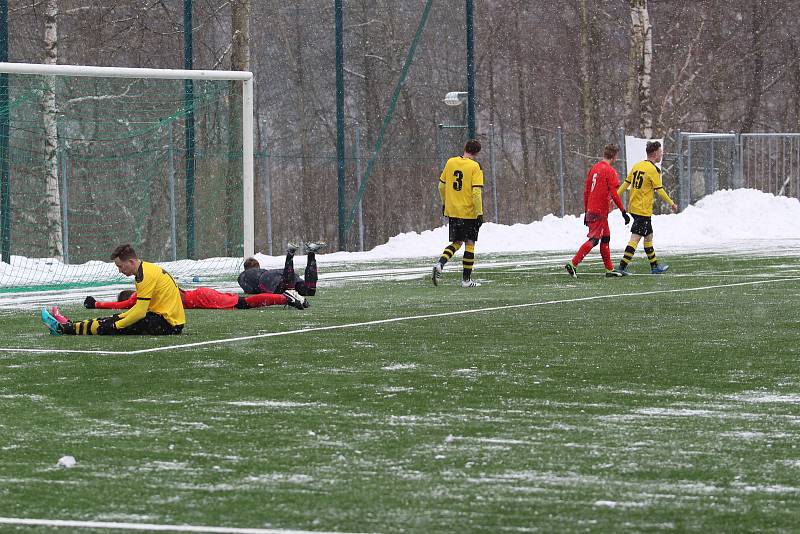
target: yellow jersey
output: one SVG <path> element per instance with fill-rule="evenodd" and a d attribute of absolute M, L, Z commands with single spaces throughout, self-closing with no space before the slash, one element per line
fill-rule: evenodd
<path fill-rule="evenodd" d="M 153 263 L 142 261 L 135 277 L 135 284 L 137 299 L 136 304 L 128 311 L 119 314 L 120 319 L 115 324 L 116 328 L 124 328 L 144 318 L 148 312 L 158 313 L 172 326 L 185 325 L 185 313 L 177 284 L 168 272 Z"/>
<path fill-rule="evenodd" d="M 653 213 L 654 193 L 658 193 L 670 205 L 674 204 L 664 189 L 661 176 L 661 171 L 651 160 L 643 160 L 634 165 L 625 180 L 618 189 L 618 194 L 622 195 L 627 188 L 631 186 L 631 192 L 628 201 L 628 212 L 636 215 L 650 217 Z"/>
<path fill-rule="evenodd" d="M 449 159 L 442 172 L 439 179 L 439 188 L 441 199 L 444 204 L 444 216 L 466 219 L 474 219 L 483 214 L 482 201 L 482 190 L 484 183 L 483 173 L 479 163 L 471 159 L 458 156 Z"/>

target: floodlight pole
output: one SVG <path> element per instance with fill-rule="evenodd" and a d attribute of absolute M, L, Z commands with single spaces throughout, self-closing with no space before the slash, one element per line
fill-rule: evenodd
<path fill-rule="evenodd" d="M 473 10 L 474 12 L 473 0 L 466 0 L 466 23 L 467 57 L 467 131 L 469 139 L 476 139 L 475 114 L 475 72 L 474 49 L 474 33 Z"/>
<path fill-rule="evenodd" d="M 193 260 L 195 256 L 195 219 L 194 200 L 195 178 L 195 134 L 193 80 L 188 78 L 184 82 L 185 132 L 185 168 L 186 210 L 186 257 Z M 193 70 L 192 7 L 192 0 L 184 0 L 184 24 L 183 28 L 184 44 L 184 70 Z"/>
<path fill-rule="evenodd" d="M 345 151 L 344 128 L 344 79 L 343 74 L 344 70 L 343 45 L 343 13 L 342 0 L 335 0 L 335 67 L 336 89 L 336 116 L 337 132 L 336 141 L 337 163 L 338 205 L 338 241 L 340 250 L 346 250 L 347 246 L 346 240 L 345 213 Z"/>

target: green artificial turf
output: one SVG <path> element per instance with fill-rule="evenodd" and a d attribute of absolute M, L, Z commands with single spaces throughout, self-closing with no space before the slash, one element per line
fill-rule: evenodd
<path fill-rule="evenodd" d="M 426 274 L 344 278 L 323 284 L 309 309 L 274 308 L 226 311 L 189 310 L 185 334 L 169 338 L 51 337 L 39 322 L 36 309 L 0 313 L 0 347 L 110 351 L 118 354 L 0 352 L 0 517 L 10 517 L 359 532 L 490 532 L 793 531 L 800 522 L 800 311 L 800 258 L 716 255 L 676 255 L 666 276 L 648 275 L 641 259 L 632 267 L 637 276 L 607 280 L 593 255 L 581 267 L 577 281 L 566 276 L 558 257 L 529 256 L 478 257 L 479 288 L 460 289 L 457 262 L 447 267 L 441 287 L 433 288 Z M 272 333 L 291 334 L 133 354 L 123 352 Z M 76 320 L 93 315 L 87 310 L 67 305 L 61 309 Z M 79 461 L 73 469 L 57 468 L 56 461 L 68 453 Z M 24 532 L 52 532 L 44 527 L 17 527 Z"/>

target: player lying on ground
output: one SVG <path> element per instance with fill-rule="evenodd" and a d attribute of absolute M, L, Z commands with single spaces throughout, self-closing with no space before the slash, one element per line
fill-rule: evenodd
<path fill-rule="evenodd" d="M 299 309 L 303 309 L 309 306 L 307 299 L 292 289 L 279 294 L 261 294 L 249 296 L 244 296 L 233 293 L 225 293 L 206 287 L 199 287 L 191 290 L 179 289 L 182 302 L 185 309 L 249 309 L 277 305 L 287 305 Z M 116 301 L 99 301 L 91 296 L 85 297 L 84 306 L 90 309 L 127 309 L 133 307 L 137 301 L 137 293 L 131 290 L 124 290 L 119 293 Z"/>
<path fill-rule="evenodd" d="M 136 304 L 128 311 L 109 317 L 73 322 L 60 323 L 51 313 L 43 309 L 41 315 L 42 320 L 53 335 L 109 335 L 130 334 L 161 335 L 180 334 L 185 324 L 185 315 L 178 286 L 170 275 L 162 268 L 154 264 L 138 259 L 135 251 L 128 243 L 116 248 L 110 256 L 121 274 L 135 277 L 135 285 L 138 298 Z"/>
<path fill-rule="evenodd" d="M 248 294 L 260 294 L 264 293 L 281 294 L 288 290 L 296 290 L 301 296 L 315 296 L 318 277 L 318 273 L 315 254 L 328 244 L 322 242 L 304 243 L 303 248 L 307 255 L 307 263 L 304 274 L 304 279 L 295 274 L 293 260 L 295 254 L 299 247 L 297 243 L 288 243 L 284 269 L 261 269 L 258 261 L 254 258 L 247 258 L 244 263 L 244 271 L 238 276 L 238 282 L 243 291 Z"/>

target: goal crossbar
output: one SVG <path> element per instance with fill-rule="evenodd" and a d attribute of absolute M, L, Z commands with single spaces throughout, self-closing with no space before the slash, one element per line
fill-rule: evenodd
<path fill-rule="evenodd" d="M 243 71 L 192 70 L 109 67 L 69 65 L 53 65 L 0 62 L 0 73 L 38 75 L 126 78 L 142 78 L 184 80 L 220 80 L 242 81 L 242 125 L 243 177 L 243 253 L 245 258 L 254 255 L 254 137 L 253 133 L 254 103 L 254 78 L 252 72 Z"/>

